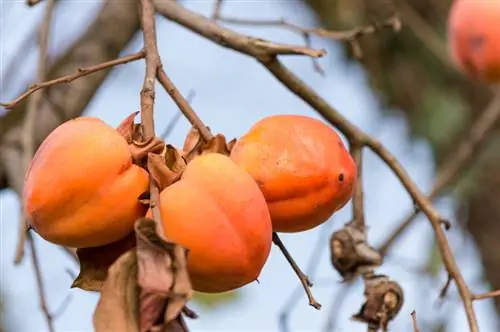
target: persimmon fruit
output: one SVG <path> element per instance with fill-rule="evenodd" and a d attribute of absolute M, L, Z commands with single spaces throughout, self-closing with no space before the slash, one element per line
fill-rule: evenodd
<path fill-rule="evenodd" d="M 301 115 L 275 115 L 264 118 L 253 125 L 248 132 L 239 139 L 232 148 L 230 156 L 233 161 L 248 172 L 258 184 L 268 204 L 274 231 L 291 233 L 309 230 L 323 223 L 348 202 L 352 196 L 357 172 L 356 165 L 339 136 L 334 129 L 319 120 Z"/>
<path fill-rule="evenodd" d="M 453 60 L 460 70 L 464 72 L 467 76 L 475 80 L 490 84 L 500 82 L 500 30 L 497 26 L 500 19 L 500 1 L 488 0 L 477 1 L 475 0 L 455 0 L 452 5 L 448 15 L 448 46 Z"/>
<path fill-rule="evenodd" d="M 126 139 L 114 128 L 96 117 L 79 117 L 63 123 L 49 134 L 38 149 L 25 176 L 23 195 L 23 201 L 25 212 L 34 230 L 43 238 L 53 243 L 78 248 L 104 245 L 120 239 L 133 230 L 134 222 L 146 213 L 147 207 L 138 201 L 138 197 L 148 189 L 149 178 L 146 170 L 132 163 L 132 156 Z"/>
<path fill-rule="evenodd" d="M 272 243 L 272 226 L 265 199 L 252 177 L 224 155 L 212 152 L 198 156 L 188 163 L 179 180 L 161 191 L 160 196 L 160 212 L 165 235 L 168 239 L 181 245 L 188 249 L 187 265 L 194 290 L 207 293 L 216 293 L 232 290 L 243 286 L 257 279 L 269 255 Z M 153 216 L 150 209 L 146 216 Z"/>

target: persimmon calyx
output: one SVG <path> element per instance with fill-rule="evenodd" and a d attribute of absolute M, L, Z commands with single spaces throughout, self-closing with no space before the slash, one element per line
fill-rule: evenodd
<path fill-rule="evenodd" d="M 353 280 L 356 277 L 381 265 L 383 260 L 379 252 L 375 249 L 367 244 L 364 232 L 358 228 L 355 221 L 351 221 L 341 229 L 333 233 L 330 239 L 330 244 L 331 262 L 333 266 L 342 277 L 344 282 Z"/>
<path fill-rule="evenodd" d="M 222 134 L 217 134 L 212 138 L 206 142 L 202 138 L 199 132 L 196 128 L 192 127 L 189 132 L 185 139 L 182 152 L 182 156 L 188 163 L 197 156 L 202 155 L 206 153 L 219 153 L 228 156 L 237 140 L 234 139 L 227 143 L 226 137 Z"/>
<path fill-rule="evenodd" d="M 179 180 L 186 165 L 184 161 L 175 148 L 171 145 L 167 145 L 167 150 L 164 157 L 160 155 L 151 153 L 148 154 L 147 167 L 153 181 L 155 181 L 161 191 L 175 182 Z"/>
<path fill-rule="evenodd" d="M 150 154 L 161 154 L 165 148 L 165 144 L 163 140 L 157 137 L 153 137 L 145 141 L 133 141 L 129 144 L 129 148 L 132 156 L 133 162 L 138 165 L 144 164 L 145 158 Z"/>
<path fill-rule="evenodd" d="M 139 141 L 142 137 L 142 126 L 139 124 L 134 124 L 134 120 L 138 113 L 139 115 L 139 111 L 137 111 L 132 113 L 128 116 L 120 123 L 116 129 L 119 134 L 124 137 L 128 144 L 130 144 L 134 141 Z"/>

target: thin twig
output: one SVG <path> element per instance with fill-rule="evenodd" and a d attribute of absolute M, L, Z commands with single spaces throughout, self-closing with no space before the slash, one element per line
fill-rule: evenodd
<path fill-rule="evenodd" d="M 274 75 L 277 80 L 314 109 L 330 123 L 336 127 L 351 141 L 367 146 L 389 166 L 405 188 L 413 200 L 427 216 L 434 231 L 441 256 L 444 264 L 449 273 L 453 276 L 461 297 L 471 332 L 478 332 L 477 320 L 472 303 L 472 295 L 458 267 L 454 256 L 445 234 L 441 226 L 443 219 L 434 207 L 431 202 L 417 186 L 396 158 L 379 142 L 351 123 L 325 100 L 287 68 L 278 60 L 275 48 L 269 47 L 269 42 L 256 44 L 249 37 L 220 26 L 209 19 L 185 8 L 173 1 L 164 1 L 154 0 L 155 7 L 160 14 L 194 32 L 223 46 L 254 57 Z"/>
<path fill-rule="evenodd" d="M 313 286 L 307 275 L 303 273 L 291 255 L 286 248 L 276 232 L 274 232 L 272 238 L 274 243 L 281 251 L 294 271 L 297 275 L 305 291 L 309 301 L 309 304 L 313 307 L 318 310 L 321 308 L 321 304 L 315 300 L 310 289 Z"/>
<path fill-rule="evenodd" d="M 411 315 L 413 323 L 413 331 L 416 332 L 420 332 L 419 328 L 418 327 L 416 313 L 415 311 L 412 311 Z"/>
<path fill-rule="evenodd" d="M 141 123 L 143 128 L 144 140 L 146 141 L 155 137 L 154 122 L 154 109 L 155 87 L 156 77 L 160 64 L 160 58 L 157 47 L 156 36 L 155 13 L 153 6 L 150 0 L 140 0 L 141 22 L 143 32 L 146 66 L 144 82 L 140 94 L 141 116 Z M 156 229 L 159 234 L 164 235 L 163 227 L 161 227 L 160 200 L 160 195 L 158 185 L 149 175 L 150 184 L 149 188 L 150 192 L 150 207 L 152 211 L 153 218 L 157 225 Z"/>
<path fill-rule="evenodd" d="M 440 196 L 444 190 L 452 185 L 466 169 L 470 167 L 476 159 L 475 157 L 482 151 L 482 147 L 487 143 L 489 138 L 496 127 L 500 122 L 500 93 L 497 93 L 478 119 L 472 125 L 470 129 L 460 142 L 455 150 L 451 152 L 450 156 L 439 169 L 428 199 L 433 201 Z M 381 255 L 385 256 L 389 250 L 399 237 L 413 222 L 420 212 L 420 210 L 416 210 L 409 214 L 387 238 L 378 249 Z"/>
<path fill-rule="evenodd" d="M 182 113 L 179 109 L 179 112 L 175 113 L 173 118 L 170 120 L 165 129 L 160 136 L 162 139 L 166 139 L 171 133 L 175 127 L 181 117 Z M 195 92 L 194 90 L 190 90 L 186 98 L 186 99 L 190 105 L 192 102 L 192 100 L 195 96 Z"/>
<path fill-rule="evenodd" d="M 353 51 L 355 57 L 360 58 L 363 56 L 359 44 L 359 38 L 365 36 L 370 35 L 378 31 L 382 28 L 390 28 L 397 32 L 401 27 L 401 22 L 397 15 L 391 17 L 383 21 L 373 24 L 342 31 L 333 31 L 320 28 L 305 28 L 290 22 L 284 19 L 270 20 L 265 20 L 245 19 L 221 16 L 219 15 L 216 20 L 218 21 L 230 24 L 269 27 L 274 27 L 283 28 L 304 36 L 306 42 L 306 46 L 311 47 L 307 41 L 310 37 L 312 35 L 327 39 L 348 43 Z"/>
<path fill-rule="evenodd" d="M 210 140 L 213 136 L 206 126 L 194 111 L 187 100 L 186 100 L 175 86 L 163 69 L 164 68 L 159 67 L 157 77 L 160 83 L 171 97 L 184 115 L 192 125 L 192 126 L 198 130 L 202 138 L 206 141 Z"/>
<path fill-rule="evenodd" d="M 473 295 L 473 300 L 479 300 L 488 299 L 500 296 L 500 290 L 496 290 L 494 291 L 493 291 L 485 293 Z"/>
<path fill-rule="evenodd" d="M 355 221 L 357 228 L 365 232 L 364 204 L 363 192 L 362 173 L 362 167 L 363 169 L 362 158 L 363 146 L 358 144 L 357 142 L 352 142 L 350 145 L 350 152 L 356 164 L 357 168 L 357 178 L 352 201 L 353 216 L 353 220 Z"/>
<path fill-rule="evenodd" d="M 112 60 L 107 62 L 83 68 L 79 68 L 77 72 L 51 80 L 41 83 L 35 84 L 31 86 L 22 94 L 15 99 L 9 102 L 0 102 L 0 106 L 4 107 L 6 109 L 12 109 L 17 105 L 23 100 L 38 90 L 44 88 L 57 84 L 65 83 L 69 83 L 77 79 L 105 69 L 111 67 L 123 64 L 141 59 L 145 57 L 145 50 L 138 51 L 139 52 Z"/>
<path fill-rule="evenodd" d="M 39 261 L 36 248 L 32 234 L 29 232 L 27 232 L 27 241 L 29 245 L 31 253 L 32 262 L 34 269 L 37 284 L 39 300 L 40 302 L 40 306 L 45 318 L 49 332 L 53 332 L 55 331 L 54 327 L 53 318 L 48 309 L 42 277 L 42 273 L 40 268 Z"/>
<path fill-rule="evenodd" d="M 309 260 L 305 270 L 306 275 L 311 278 L 315 275 L 316 271 L 319 266 L 319 262 L 323 251 L 324 245 L 329 235 L 329 223 L 324 223 L 319 228 L 316 242 L 311 252 Z M 281 332 L 285 332 L 289 331 L 288 324 L 288 319 L 291 312 L 294 308 L 299 298 L 301 285 L 297 285 L 295 289 L 291 292 L 289 297 L 283 306 L 279 316 L 279 323 Z M 317 285 L 317 282 L 314 283 Z"/>

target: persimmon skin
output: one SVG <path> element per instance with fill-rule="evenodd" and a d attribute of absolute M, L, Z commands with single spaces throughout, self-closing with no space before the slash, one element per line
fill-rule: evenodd
<path fill-rule="evenodd" d="M 230 155 L 231 159 L 250 174 L 259 185 L 268 204 L 274 231 L 290 233 L 300 232 L 312 229 L 323 223 L 348 202 L 352 196 L 357 172 L 355 163 L 335 130 L 318 120 L 306 116 L 296 115 L 273 115 L 260 120 L 243 136 L 235 144 Z"/>
<path fill-rule="evenodd" d="M 189 249 L 187 265 L 194 290 L 207 293 L 217 293 L 236 289 L 256 280 L 266 262 L 270 252 L 272 243 L 272 226 L 265 199 L 251 176 L 225 156 L 217 153 L 209 153 L 197 157 L 188 164 L 180 180 L 163 190 L 160 195 L 160 210 L 164 230 L 167 238 Z M 146 216 L 152 217 L 151 209 Z"/>
<path fill-rule="evenodd" d="M 37 151 L 25 176 L 23 195 L 24 210 L 32 226 L 40 236 L 50 242 L 61 245 L 79 248 L 104 245 L 120 239 L 133 230 L 134 222 L 146 213 L 147 207 L 138 201 L 139 195 L 148 189 L 148 175 L 146 171 L 132 163 L 132 157 L 125 139 L 113 128 L 98 118 L 90 117 L 80 117 L 63 123 L 48 135 Z"/>
<path fill-rule="evenodd" d="M 448 46 L 453 60 L 460 70 L 469 77 L 477 81 L 489 84 L 498 83 L 500 80 L 500 31 L 498 28 L 498 23 L 500 19 L 500 2 L 491 0 L 473 1 L 475 0 L 455 0 L 449 12 L 448 21 Z"/>

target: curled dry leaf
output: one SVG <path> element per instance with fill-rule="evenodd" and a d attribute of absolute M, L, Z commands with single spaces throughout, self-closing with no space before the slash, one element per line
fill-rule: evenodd
<path fill-rule="evenodd" d="M 113 263 L 124 253 L 136 246 L 136 240 L 133 232 L 120 240 L 103 246 L 87 248 L 81 248 L 77 249 L 77 254 L 80 264 L 80 270 L 79 274 L 73 283 L 71 287 L 89 291 L 101 291 L 104 283 L 108 275 L 108 270 Z"/>
<path fill-rule="evenodd" d="M 132 143 L 134 137 L 134 133 L 136 129 L 134 122 L 135 117 L 136 117 L 139 112 L 137 111 L 132 113 L 123 120 L 116 129 L 120 135 L 124 137 L 128 144 Z"/>
<path fill-rule="evenodd" d="M 142 218 L 137 221 L 136 225 L 138 268 L 138 282 L 141 288 L 140 301 L 140 331 L 149 331 L 154 328 L 164 332 L 167 327 L 172 329 L 177 326 L 174 320 L 178 319 L 180 324 L 180 315 L 192 295 L 192 288 L 187 269 L 187 250 L 177 244 L 165 241 L 157 233 L 156 224 L 152 219 Z"/>
<path fill-rule="evenodd" d="M 367 244 L 364 232 L 358 229 L 355 222 L 349 222 L 340 230 L 333 233 L 330 239 L 330 244 L 331 262 L 334 267 L 342 277 L 344 282 L 352 280 L 359 275 L 371 270 L 381 265 L 383 259 L 379 252 L 374 248 Z"/>
<path fill-rule="evenodd" d="M 164 158 L 160 155 L 150 153 L 148 156 L 147 167 L 153 181 L 155 181 L 158 186 L 160 191 L 167 187 L 178 180 L 179 180 L 185 167 L 185 163 L 182 157 L 178 156 L 176 148 L 167 148 L 167 152 Z M 167 163 L 171 165 L 171 167 L 167 166 Z"/>
<path fill-rule="evenodd" d="M 129 146 L 132 156 L 134 163 L 138 165 L 143 165 L 148 154 L 160 154 L 164 151 L 165 147 L 164 141 L 157 137 L 153 137 L 146 141 L 133 141 Z"/>
<path fill-rule="evenodd" d="M 137 283 L 137 259 L 135 250 L 130 250 L 124 254 L 113 263 L 109 269 L 109 276 L 103 286 L 101 294 L 93 316 L 93 324 L 95 332 L 107 332 L 111 331 L 130 332 L 139 332 L 138 314 L 139 310 L 138 299 L 138 295 L 139 291 Z"/>
<path fill-rule="evenodd" d="M 358 313 L 352 316 L 353 320 L 367 323 L 370 328 L 374 330 L 382 329 L 381 330 L 386 332 L 389 323 L 399 312 L 403 305 L 404 301 L 404 294 L 402 289 L 396 281 L 391 281 L 386 275 L 376 275 L 372 273 L 365 276 L 365 289 L 364 293 L 365 297 L 365 301 Z"/>

